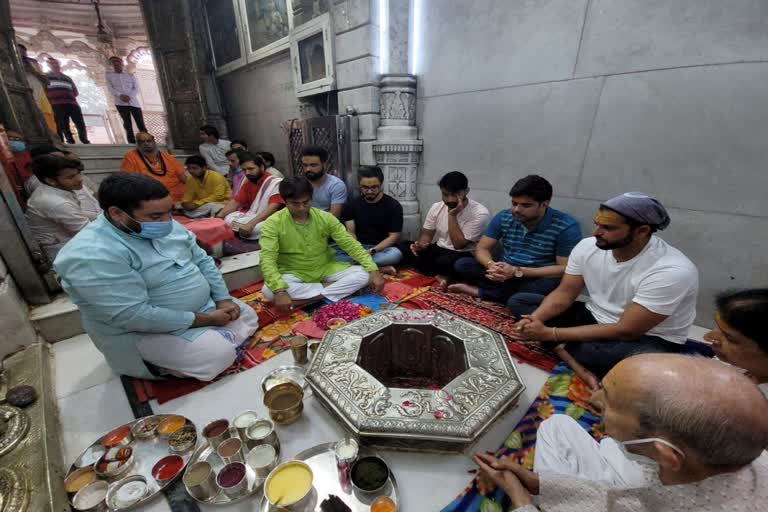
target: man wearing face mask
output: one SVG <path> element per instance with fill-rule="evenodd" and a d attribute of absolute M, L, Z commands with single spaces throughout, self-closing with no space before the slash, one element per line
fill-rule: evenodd
<path fill-rule="evenodd" d="M 243 151 L 236 154 L 245 179 L 238 192 L 215 217 L 223 219 L 242 238 L 254 240 L 259 238 L 263 222 L 273 214 L 283 207 L 284 202 L 279 193 L 279 185 L 282 180 L 271 175 L 266 172 L 266 164 L 261 157 L 252 153 Z"/>
<path fill-rule="evenodd" d="M 468 197 L 469 190 L 468 179 L 463 173 L 455 171 L 444 175 L 438 183 L 443 200 L 433 204 L 429 210 L 417 241 L 411 244 L 404 253 L 412 256 L 412 264 L 422 273 L 436 277 L 441 287 L 445 288 L 455 272 L 454 265 L 461 258 L 471 256 L 490 219 L 490 213 L 486 207 Z"/>
<path fill-rule="evenodd" d="M 563 359 L 573 359 L 600 378 L 619 361 L 629 355 L 645 352 L 680 352 L 687 339 L 688 331 L 695 318 L 698 287 L 698 272 L 696 266 L 681 252 L 654 234 L 670 225 L 670 218 L 662 204 L 655 199 L 640 192 L 630 192 L 610 199 L 600 206 L 594 218 L 593 237 L 582 240 L 571 252 L 560 286 L 548 295 L 537 309 L 518 322 L 518 338 L 568 344 L 557 349 Z M 575 301 L 586 287 L 590 297 L 587 304 Z M 595 388 L 596 376 L 587 376 L 588 385 Z M 530 300 L 540 302 L 540 296 L 533 296 Z M 519 302 L 525 302 L 525 297 L 518 297 Z"/>
<path fill-rule="evenodd" d="M 577 422 L 567 415 L 555 415 L 542 422 L 538 429 L 533 471 L 529 471 L 508 458 L 497 459 L 489 454 L 477 454 L 474 458 L 482 473 L 506 493 L 515 512 L 565 512 L 573 511 L 608 512 L 724 511 L 733 512 L 763 510 L 768 502 L 768 455 L 764 450 L 768 442 L 768 413 L 763 396 L 753 382 L 733 368 L 705 358 L 666 354 L 644 354 L 625 359 L 608 373 L 593 399 L 602 410 L 607 437 L 598 443 Z M 538 495 L 538 508 L 533 505 L 533 495 Z"/>
<path fill-rule="evenodd" d="M 258 320 L 254 311 L 231 297 L 214 261 L 198 246 L 194 235 L 172 220 L 173 201 L 167 189 L 157 180 L 138 174 L 119 173 L 104 180 L 99 187 L 99 201 L 104 213 L 68 243 L 60 252 L 54 263 L 64 289 L 80 310 L 84 328 L 115 372 L 139 378 L 157 378 L 167 374 L 211 381 L 236 360 L 237 350 L 258 328 Z"/>

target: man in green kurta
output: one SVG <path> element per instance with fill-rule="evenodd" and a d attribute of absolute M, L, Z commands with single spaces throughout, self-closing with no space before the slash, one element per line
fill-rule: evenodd
<path fill-rule="evenodd" d="M 384 281 L 371 257 L 358 241 L 351 236 L 337 218 L 330 213 L 311 207 L 313 188 L 306 178 L 300 176 L 285 179 L 280 183 L 279 192 L 287 207 L 271 216 L 263 224 L 260 236 L 260 267 L 265 280 L 262 292 L 268 300 L 273 300 L 276 306 L 283 311 L 291 309 L 294 305 L 325 298 L 335 302 L 370 284 L 374 293 L 382 291 Z M 335 252 L 329 245 L 329 237 L 355 261 L 361 265 L 353 265 L 335 260 Z"/>

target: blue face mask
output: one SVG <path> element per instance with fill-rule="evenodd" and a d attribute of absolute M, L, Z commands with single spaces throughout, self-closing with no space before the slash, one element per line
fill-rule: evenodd
<path fill-rule="evenodd" d="M 26 150 L 26 144 L 24 141 L 16 140 L 11 140 L 10 143 L 10 148 L 13 153 L 18 153 Z"/>
<path fill-rule="evenodd" d="M 173 226 L 173 219 L 166 221 L 140 222 L 132 217 L 128 216 L 140 225 L 140 232 L 132 232 L 129 234 L 146 239 L 157 239 L 165 237 L 172 232 Z"/>

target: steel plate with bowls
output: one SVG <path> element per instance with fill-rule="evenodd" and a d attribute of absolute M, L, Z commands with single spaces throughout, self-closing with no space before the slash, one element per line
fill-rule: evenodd
<path fill-rule="evenodd" d="M 242 501 L 252 496 L 261 490 L 263 484 L 266 478 L 259 478 L 251 467 L 247 464 L 245 464 L 247 484 L 237 495 L 228 495 L 220 489 L 218 485 L 211 486 L 215 489 L 211 497 L 207 499 L 199 499 L 194 492 L 190 491 L 189 487 L 185 481 L 185 486 L 190 495 L 198 502 L 213 505 L 228 505 Z M 218 454 L 216 449 L 209 444 L 205 443 L 197 448 L 192 455 L 188 465 L 190 467 L 199 462 L 207 462 L 216 476 L 227 465 Z M 237 428 L 230 426 L 229 429 L 230 439 L 240 439 Z M 276 449 L 276 456 L 279 461 L 280 455 L 279 445 Z M 242 440 L 244 445 L 246 440 Z M 244 456 L 247 456 L 247 450 Z"/>
<path fill-rule="evenodd" d="M 313 512 L 320 509 L 320 504 L 330 495 L 334 495 L 341 499 L 354 512 L 369 512 L 372 501 L 378 496 L 386 496 L 399 505 L 399 495 L 397 483 L 390 465 L 389 480 L 382 491 L 375 495 L 363 496 L 351 487 L 345 491 L 342 486 L 339 477 L 334 449 L 336 443 L 332 442 L 318 445 L 301 452 L 293 459 L 302 461 L 309 465 L 313 473 L 313 486 L 316 492 L 315 509 L 307 510 L 301 512 Z M 270 505 L 263 495 L 257 509 L 258 512 L 273 512 L 274 507 L 270 511 Z M 360 445 L 358 454 L 358 458 L 369 456 L 379 456 L 372 450 Z"/>
<path fill-rule="evenodd" d="M 151 426 L 155 426 L 170 415 L 156 415 L 136 420 L 127 424 L 118 426 L 103 435 L 81 453 L 67 471 L 67 478 L 74 484 L 78 476 L 91 468 L 97 468 L 103 455 L 111 450 L 104 447 L 105 442 L 113 449 L 123 448 L 131 450 L 131 460 L 112 477 L 104 476 L 103 472 L 97 471 L 93 475 L 83 476 L 82 482 L 93 481 L 105 481 L 109 486 L 107 499 L 110 510 L 126 511 L 141 507 L 154 498 L 174 481 L 182 475 L 191 455 L 194 444 L 185 452 L 175 452 L 170 449 L 167 437 L 159 435 Z M 179 455 L 184 460 L 180 470 L 171 478 L 159 483 L 152 475 L 152 469 L 159 460 L 173 454 Z M 194 424 L 188 419 L 183 417 L 185 428 L 196 430 Z M 77 488 L 68 488 L 70 502 L 75 498 Z"/>

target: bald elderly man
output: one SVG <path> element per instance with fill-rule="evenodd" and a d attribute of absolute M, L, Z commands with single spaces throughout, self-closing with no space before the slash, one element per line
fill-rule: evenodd
<path fill-rule="evenodd" d="M 538 430 L 533 472 L 506 458 L 496 459 L 486 453 L 473 457 L 483 473 L 507 493 L 512 503 L 511 511 L 518 512 L 546 511 L 551 512 L 602 512 L 728 511 L 733 512 L 766 510 L 768 502 L 768 455 L 764 450 L 768 442 L 768 409 L 763 396 L 756 385 L 734 368 L 709 359 L 674 354 L 644 354 L 625 359 L 603 378 L 603 388 L 593 398 L 603 411 L 607 437 L 598 443 L 577 422 L 567 415 L 555 415 L 542 422 Z M 538 509 L 533 504 L 532 495 L 538 495 Z"/>
<path fill-rule="evenodd" d="M 674 353 L 681 352 L 696 314 L 696 303 L 698 288 L 698 271 L 695 265 L 679 250 L 654 234 L 670 225 L 669 214 L 658 200 L 639 192 L 629 192 L 603 202 L 595 214 L 593 236 L 580 241 L 570 254 L 564 274 L 558 287 L 541 302 L 541 296 L 533 295 L 530 302 L 535 310 L 517 323 L 519 338 L 567 344 L 557 350 L 570 365 L 573 359 L 595 375 L 587 376 L 587 383 L 594 389 L 598 381 L 618 362 L 629 355 L 651 352 Z M 576 300 L 586 287 L 590 299 L 586 304 Z M 518 304 L 526 303 L 525 294 L 517 294 Z"/>

